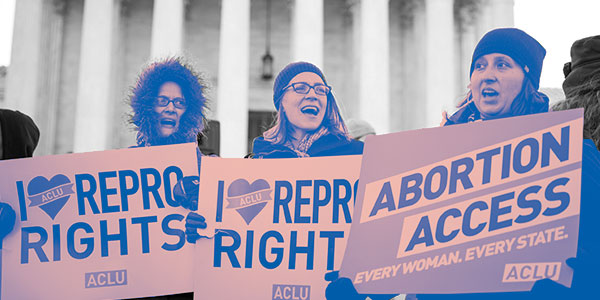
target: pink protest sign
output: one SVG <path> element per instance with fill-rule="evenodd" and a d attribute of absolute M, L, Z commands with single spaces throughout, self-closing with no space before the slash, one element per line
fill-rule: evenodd
<path fill-rule="evenodd" d="M 339 269 L 351 220 L 361 156 L 328 157 L 281 159 L 241 159 L 209 158 L 203 159 L 200 181 L 199 212 L 205 216 L 209 228 L 200 233 L 215 238 L 198 240 L 196 246 L 196 276 L 194 288 L 195 299 L 297 299 L 312 300 L 325 299 L 325 290 L 327 283 L 324 279 L 324 273 Z"/>
<path fill-rule="evenodd" d="M 418 130 L 371 137 L 367 141 L 363 158 L 357 199 L 350 236 L 340 274 L 350 278 L 361 293 L 461 293 L 529 290 L 535 281 L 548 277 L 569 287 L 573 272 L 565 263 L 566 259 L 576 255 L 579 219 L 582 145 L 582 110 L 572 110 L 443 127 Z"/>
<path fill-rule="evenodd" d="M 184 241 L 184 218 L 187 211 L 179 207 L 173 198 L 172 189 L 180 177 L 198 175 L 195 144 L 182 145 L 138 148 L 0 161 L 0 201 L 9 203 L 17 213 L 15 228 L 4 240 L 2 252 L 2 299 L 96 299 L 141 297 L 188 292 L 192 292 L 193 248 Z"/>

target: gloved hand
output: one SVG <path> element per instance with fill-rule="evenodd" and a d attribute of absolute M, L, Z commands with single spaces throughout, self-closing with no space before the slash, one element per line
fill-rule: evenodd
<path fill-rule="evenodd" d="M 536 281 L 531 291 L 533 295 L 539 298 L 544 297 L 556 299 L 560 298 L 567 299 L 583 299 L 590 295 L 595 294 L 597 289 L 597 271 L 600 267 L 600 259 L 582 249 L 578 249 L 578 257 L 573 257 L 566 260 L 566 264 L 573 269 L 574 273 L 571 288 L 568 288 L 550 279 L 545 279 Z"/>
<path fill-rule="evenodd" d="M 339 278 L 339 271 L 333 271 L 325 274 L 325 280 L 330 282 L 326 288 L 325 295 L 327 300 L 364 300 L 366 297 L 362 295 L 358 294 L 352 282 L 349 278 Z"/>
<path fill-rule="evenodd" d="M 5 236 L 9 234 L 13 230 L 16 218 L 16 213 L 9 204 L 0 202 L 0 249 L 2 249 L 2 242 Z"/>
<path fill-rule="evenodd" d="M 207 225 L 203 216 L 198 214 L 194 212 L 189 212 L 185 220 L 185 228 L 186 240 L 190 243 L 195 244 L 198 239 L 202 237 L 206 237 L 198 233 L 198 229 L 206 229 Z"/>
<path fill-rule="evenodd" d="M 330 282 L 326 288 L 325 294 L 327 300 L 363 300 L 367 299 L 376 300 L 386 300 L 391 299 L 398 295 L 394 294 L 372 294 L 368 295 L 364 294 L 359 294 L 350 279 L 345 277 L 339 278 L 339 271 L 333 271 L 325 274 L 325 280 Z"/>
<path fill-rule="evenodd" d="M 583 297 L 595 294 L 597 293 L 598 279 L 598 271 L 600 268 L 600 258 L 590 252 L 583 250 L 579 252 L 577 257 L 570 258 L 566 260 L 566 264 L 574 270 L 574 275 L 571 289 L 575 295 Z"/>
<path fill-rule="evenodd" d="M 189 209 L 193 211 L 197 210 L 198 206 L 199 186 L 199 176 L 186 176 L 177 182 L 173 189 L 173 194 L 176 201 L 184 208 Z"/>

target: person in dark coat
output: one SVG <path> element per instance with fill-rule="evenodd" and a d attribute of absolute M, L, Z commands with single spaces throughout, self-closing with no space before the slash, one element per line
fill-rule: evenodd
<path fill-rule="evenodd" d="M 40 132 L 33 120 L 28 116 L 18 111 L 14 111 L 6 109 L 0 109 L 0 160 L 32 157 L 39 140 Z M 13 208 L 6 203 L 0 202 L 0 249 L 2 249 L 2 241 L 5 236 L 12 231 L 15 222 L 16 214 Z"/>
<path fill-rule="evenodd" d="M 574 276 L 571 289 L 569 289 L 550 280 L 546 280 L 537 284 L 536 288 L 551 291 L 553 295 L 562 295 L 572 298 L 582 299 L 596 293 L 596 285 L 597 271 L 600 267 L 600 240 L 597 235 L 600 230 L 600 220 L 597 216 L 597 212 L 600 211 L 600 202 L 597 194 L 600 189 L 600 130 L 600 36 L 592 36 L 575 41 L 571 48 L 571 61 L 565 64 L 563 71 L 565 76 L 563 87 L 566 99 L 553 105 L 552 110 L 557 111 L 578 108 L 584 108 L 584 118 L 582 158 L 582 183 L 579 236 L 577 256 L 566 261 L 574 270 Z"/>
<path fill-rule="evenodd" d="M 28 116 L 18 111 L 14 111 L 6 109 L 0 109 L 0 160 L 32 157 L 39 140 L 40 132 L 33 120 Z M 1 255 L 3 239 L 13 230 L 16 219 L 16 213 L 10 205 L 0 201 L 0 273 L 1 271 Z M 0 283 L 1 281 L 1 273 L 0 275 Z"/>
<path fill-rule="evenodd" d="M 571 61 L 565 64 L 563 70 L 565 77 L 563 84 L 563 89 L 566 99 L 555 104 L 552 109 L 556 111 L 561 110 L 579 108 L 585 108 L 584 119 L 584 139 L 591 139 L 599 150 L 600 148 L 600 35 L 596 35 L 578 40 L 574 42 L 571 48 Z"/>

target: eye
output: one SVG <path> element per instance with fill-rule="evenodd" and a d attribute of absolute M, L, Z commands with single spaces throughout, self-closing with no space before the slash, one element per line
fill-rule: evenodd
<path fill-rule="evenodd" d="M 295 92 L 306 94 L 310 88 L 306 83 L 300 82 L 298 83 L 294 83 L 292 86 Z"/>
<path fill-rule="evenodd" d="M 484 63 L 476 62 L 474 68 L 476 70 L 480 71 L 485 69 L 486 65 Z"/>
<path fill-rule="evenodd" d="M 501 61 L 497 63 L 497 68 L 502 69 L 506 69 L 511 68 L 511 65 L 507 62 Z"/>
<path fill-rule="evenodd" d="M 156 99 L 156 100 L 158 104 L 158 105 L 165 106 L 168 104 L 169 99 L 163 96 L 158 96 Z"/>
<path fill-rule="evenodd" d="M 320 95 L 327 95 L 329 92 L 329 87 L 326 86 L 321 84 L 318 84 L 314 86 L 315 92 Z"/>

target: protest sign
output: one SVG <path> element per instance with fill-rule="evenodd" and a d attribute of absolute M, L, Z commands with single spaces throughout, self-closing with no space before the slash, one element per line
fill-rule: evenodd
<path fill-rule="evenodd" d="M 184 224 L 185 209 L 179 208 L 173 199 L 172 188 L 180 177 L 198 175 L 197 157 L 194 143 L 184 145 L 138 148 L 0 161 L 0 191 L 2 201 L 10 204 L 18 214 L 15 229 L 5 238 L 2 253 L 2 299 L 97 299 L 141 297 L 188 292 L 192 292 L 193 248 L 185 243 Z"/>
<path fill-rule="evenodd" d="M 269 299 L 276 300 L 289 299 L 316 300 L 325 299 L 324 293 L 327 283 L 324 279 L 325 272 L 339 269 L 352 216 L 354 197 L 360 165 L 360 156 L 341 156 L 293 159 L 235 159 L 209 158 L 203 159 L 200 180 L 199 212 L 205 216 L 209 228 L 200 234 L 215 235 L 212 240 L 202 239 L 196 242 L 195 299 Z"/>
<path fill-rule="evenodd" d="M 566 258 L 575 257 L 577 245 L 581 180 L 582 130 L 582 110 L 572 110 L 443 127 L 418 130 L 371 137 L 367 141 L 363 158 L 353 224 L 340 274 L 351 279 L 359 291 L 365 293 L 449 293 L 511 291 L 529 290 L 537 279 L 550 278 L 569 287 L 573 272 L 565 263 Z"/>

